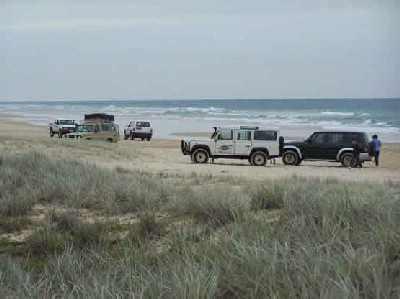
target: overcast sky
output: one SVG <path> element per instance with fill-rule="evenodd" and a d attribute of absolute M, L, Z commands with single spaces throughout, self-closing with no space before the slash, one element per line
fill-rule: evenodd
<path fill-rule="evenodd" d="M 52 0 L 0 0 L 0 100 L 107 99 L 266 98 L 400 97 L 400 0 L 240 0 L 132 0 L 128 1 Z"/>

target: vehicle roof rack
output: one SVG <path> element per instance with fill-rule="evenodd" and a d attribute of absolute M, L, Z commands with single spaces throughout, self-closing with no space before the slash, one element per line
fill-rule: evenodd
<path fill-rule="evenodd" d="M 86 121 L 103 121 L 114 122 L 114 115 L 111 115 L 103 113 L 94 113 L 92 114 L 85 114 L 84 119 Z"/>

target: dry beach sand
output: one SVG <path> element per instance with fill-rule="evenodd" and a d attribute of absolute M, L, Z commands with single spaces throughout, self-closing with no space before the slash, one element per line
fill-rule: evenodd
<path fill-rule="evenodd" d="M 378 169 L 370 162 L 365 163 L 363 169 L 348 169 L 341 167 L 339 163 L 321 162 L 304 162 L 297 167 L 283 165 L 280 159 L 276 159 L 276 164 L 269 164 L 265 167 L 251 167 L 247 161 L 218 159 L 215 164 L 196 165 L 191 163 L 190 157 L 181 155 L 178 136 L 176 140 L 153 140 L 149 142 L 122 140 L 116 144 L 101 142 L 78 141 L 70 139 L 49 138 L 48 133 L 48 128 L 44 126 L 35 126 L 19 120 L 8 119 L 3 116 L 0 120 L 0 152 L 8 151 L 13 152 L 23 152 L 29 150 L 35 150 L 57 158 L 74 158 L 110 168 L 120 167 L 129 170 L 135 170 L 155 173 L 182 174 L 190 174 L 194 173 L 206 175 L 221 176 L 231 176 L 257 180 L 270 179 L 276 179 L 293 176 L 327 178 L 335 178 L 339 180 L 366 181 L 400 181 L 400 144 L 384 144 L 382 152 L 381 165 Z"/>

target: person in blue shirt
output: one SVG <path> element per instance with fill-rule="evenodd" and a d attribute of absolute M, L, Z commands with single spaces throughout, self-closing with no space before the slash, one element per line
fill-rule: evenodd
<path fill-rule="evenodd" d="M 381 141 L 379 140 L 377 135 L 373 135 L 372 137 L 372 141 L 373 153 L 376 167 L 377 166 L 379 166 L 379 159 L 381 148 Z"/>

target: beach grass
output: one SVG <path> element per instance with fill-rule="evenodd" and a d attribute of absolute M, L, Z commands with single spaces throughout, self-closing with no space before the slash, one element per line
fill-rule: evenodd
<path fill-rule="evenodd" d="M 295 177 L 284 179 L 252 182 L 248 180 L 238 181 L 228 177 L 215 179 L 211 176 L 190 175 L 182 176 L 136 172 L 123 168 L 108 169 L 70 159 L 53 159 L 42 153 L 26 152 L 21 154 L 3 153 L 0 158 L 0 233 L 4 233 L 0 239 L 0 294 L 6 298 L 47 298 L 51 297 L 92 298 L 308 298 L 398 298 L 400 294 L 400 185 L 396 183 L 348 183 L 332 179 L 310 179 Z M 15 242 L 10 236 L 11 231 L 16 236 L 27 229 L 29 234 Z"/>

